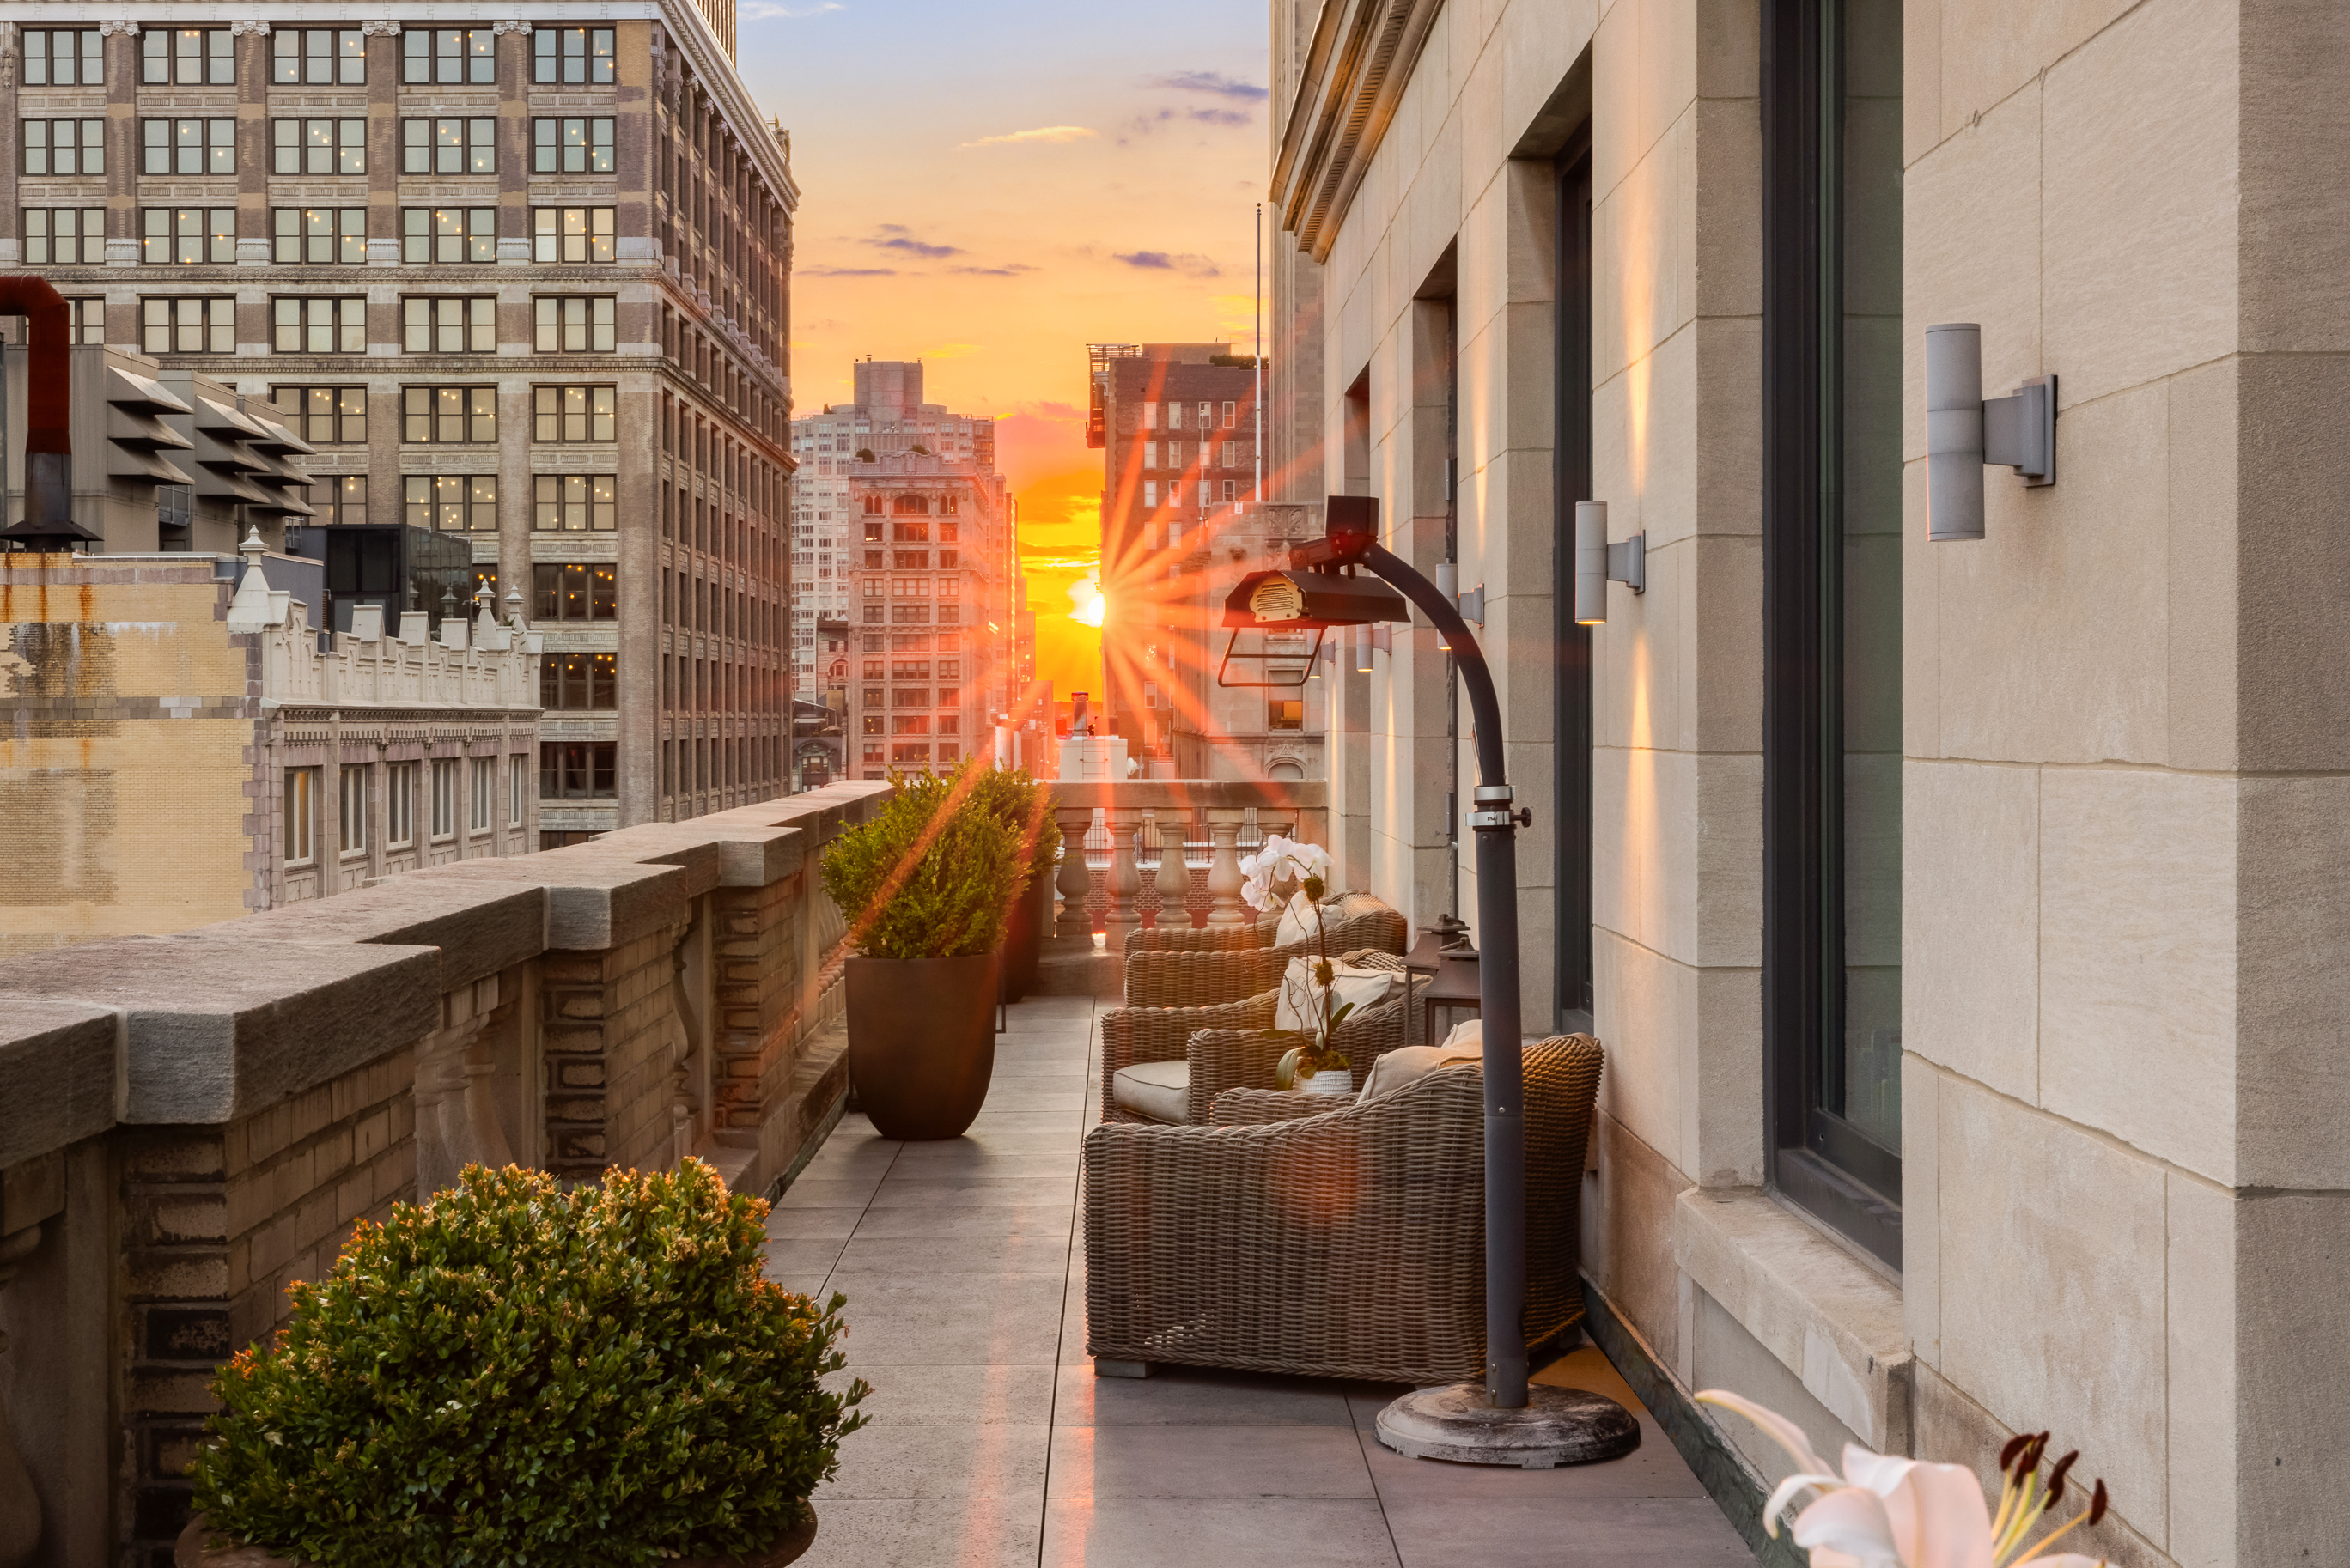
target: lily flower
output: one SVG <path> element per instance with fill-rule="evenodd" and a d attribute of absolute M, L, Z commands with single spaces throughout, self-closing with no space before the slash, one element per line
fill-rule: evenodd
<path fill-rule="evenodd" d="M 1721 1390 L 1706 1390 L 1695 1398 L 1744 1416 L 1789 1453 L 1797 1469 L 1777 1486 L 1764 1507 L 1766 1531 L 1776 1538 L 1782 1511 L 1806 1490 L 1820 1494 L 1794 1519 L 1793 1539 L 1808 1551 L 1811 1568 L 2105 1568 L 2104 1560 L 2047 1549 L 2077 1526 L 2097 1524 L 2108 1509 L 2105 1483 L 2097 1480 L 2086 1508 L 2027 1544 L 2033 1527 L 2064 1498 L 2075 1451 L 2057 1459 L 2043 1482 L 2039 1471 L 2050 1434 L 2028 1434 L 2011 1440 L 2001 1454 L 2002 1486 L 1995 1513 L 1989 1507 L 1972 1471 L 1962 1466 L 1929 1463 L 1873 1453 L 1855 1444 L 1846 1445 L 1840 1476 L 1814 1452 L 1804 1433 L 1794 1422 L 1742 1397 Z"/>

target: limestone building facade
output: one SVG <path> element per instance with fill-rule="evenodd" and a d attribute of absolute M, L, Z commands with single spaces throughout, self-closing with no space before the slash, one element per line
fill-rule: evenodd
<path fill-rule="evenodd" d="M 780 792 L 787 763 L 788 275 L 795 192 L 784 137 L 754 105 L 732 66 L 732 7 L 640 0 L 581 8 L 523 0 L 487 18 L 469 7 L 310 7 L 259 3 L 17 7 L 0 27 L 0 268 L 36 270 L 73 300 L 81 335 L 234 386 L 314 448 L 310 524 L 409 522 L 459 538 L 499 602 L 518 590 L 548 643 L 549 832 L 577 835 L 733 806 Z"/>
<path fill-rule="evenodd" d="M 2114 1513 L 2065 1548 L 2125 1564 L 2229 1564 L 2337 1558 L 2350 1530 L 2350 1458 L 2331 1394 L 2350 1378 L 2350 1350 L 2324 1325 L 2350 1232 L 2339 1040 L 2350 1024 L 2339 865 L 2350 855 L 2341 379 L 2350 372 L 2340 123 L 2350 12 L 2208 0 L 1986 8 L 1943 0 L 1274 1 L 1274 392 L 1308 492 L 1376 495 L 1388 547 L 1482 598 L 1517 797 L 1534 815 L 1517 841 L 1526 1018 L 1596 1032 L 1608 1055 L 1583 1235 L 1596 1334 L 1679 1439 L 1715 1456 L 1725 1503 L 1760 1548 L 1762 1488 L 1785 1461 L 1752 1430 L 1687 1405 L 1690 1389 L 1732 1386 L 1795 1417 L 1826 1454 L 1843 1441 L 1991 1470 L 2009 1434 L 2048 1429 L 2112 1490 Z M 1429 628 L 1413 627 L 1343 684 L 1329 784 L 1343 875 L 1430 921 L 1475 906 L 1475 872 L 1445 797 L 1474 759 L 1446 745 L 1447 667 Z M 1979 322 L 1983 399 L 2054 377 L 2054 483 L 1986 466 L 1980 539 L 1929 538 L 1927 328 Z M 1608 583 L 1604 622 L 1575 624 L 1574 509 L 1604 502 L 1610 540 L 1645 539 L 1646 591 Z"/>

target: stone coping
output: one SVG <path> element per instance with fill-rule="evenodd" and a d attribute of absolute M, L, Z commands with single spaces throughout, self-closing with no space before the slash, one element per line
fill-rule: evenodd
<path fill-rule="evenodd" d="M 870 813 L 893 786 L 858 780 L 680 823 L 647 824 L 562 849 L 420 869 L 367 888 L 172 935 L 109 938 L 0 961 L 0 1168 L 37 1158 L 120 1124 L 218 1125 L 291 1096 L 414 1043 L 441 1026 L 443 994 L 551 950 L 601 950 L 686 918 L 693 898 L 715 888 L 769 886 L 805 868 L 808 848 Z"/>
<path fill-rule="evenodd" d="M 1762 1345 L 1799 1376 L 1804 1386 L 1865 1443 L 1881 1452 L 1905 1452 L 1908 1437 L 1907 1367 L 1910 1358 L 1899 1285 L 1756 1189 L 1691 1189 L 1681 1193 L 1674 1207 L 1674 1262 Z"/>

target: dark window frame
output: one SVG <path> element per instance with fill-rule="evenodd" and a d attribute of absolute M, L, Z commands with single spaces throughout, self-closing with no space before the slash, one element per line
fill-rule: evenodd
<path fill-rule="evenodd" d="M 1763 229 L 1763 411 L 1764 860 L 1762 992 L 1766 1065 L 1766 1144 L 1769 1186 L 1893 1268 L 1901 1267 L 1900 1157 L 1824 1106 L 1821 1041 L 1843 1031 L 1842 568 L 1842 368 L 1836 334 L 1826 331 L 1831 300 L 1842 301 L 1840 118 L 1843 95 L 1840 0 L 1765 0 L 1762 31 Z"/>
<path fill-rule="evenodd" d="M 1565 1033 L 1595 1028 L 1593 919 L 1592 630 L 1573 619 L 1575 503 L 1593 498 L 1592 283 L 1593 275 L 1593 193 L 1590 126 L 1586 120 L 1563 147 L 1555 164 L 1555 437 L 1554 605 L 1559 607 L 1555 639 L 1554 819 L 1555 823 L 1555 1027 Z"/>

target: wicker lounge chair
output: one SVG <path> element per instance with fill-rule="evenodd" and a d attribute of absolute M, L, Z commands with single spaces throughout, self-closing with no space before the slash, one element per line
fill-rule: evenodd
<path fill-rule="evenodd" d="M 1184 1123 L 1205 1125 L 1215 1096 L 1234 1087 L 1273 1089 L 1276 1063 L 1295 1041 L 1265 1037 L 1274 1024 L 1279 972 L 1276 969 L 1267 989 L 1240 1002 L 1192 1007 L 1128 1007 L 1103 1013 L 1102 1116 L 1105 1121 L 1146 1122 L 1151 1119 L 1128 1111 L 1117 1103 L 1114 1080 L 1122 1068 L 1147 1062 L 1190 1062 Z M 1341 1021 L 1335 1042 L 1348 1056 L 1358 1085 L 1380 1054 L 1418 1041 L 1421 1025 L 1418 992 L 1397 995 Z M 1383 951 L 1365 950 L 1344 953 L 1341 962 L 1402 972 L 1402 959 Z"/>
<path fill-rule="evenodd" d="M 1241 1089 L 1218 1097 L 1215 1114 L 1233 1122 L 1203 1127 L 1101 1126 L 1084 1146 L 1088 1353 L 1102 1362 L 1183 1364 L 1425 1385 L 1481 1377 L 1484 1370 L 1482 1085 L 1479 1064 L 1457 1062 L 1378 1099 L 1299 1116 L 1301 1096 Z M 1603 1059 L 1596 1041 L 1575 1034 L 1552 1038 L 1525 1050 L 1528 1275 L 1523 1325 L 1530 1345 L 1549 1341 L 1581 1321 L 1577 1228 L 1580 1179 Z"/>
<path fill-rule="evenodd" d="M 1277 920 L 1267 919 L 1253 925 L 1219 928 L 1158 928 L 1128 933 L 1125 966 L 1126 1001 L 1137 1007 L 1201 1006 L 1238 1002 L 1274 987 L 1290 958 L 1324 950 L 1315 937 L 1285 945 L 1274 944 Z M 1364 950 L 1397 954 L 1405 952 L 1408 924 L 1400 912 L 1383 907 L 1348 919 L 1331 919 L 1326 933 L 1327 950 L 1336 953 Z"/>

